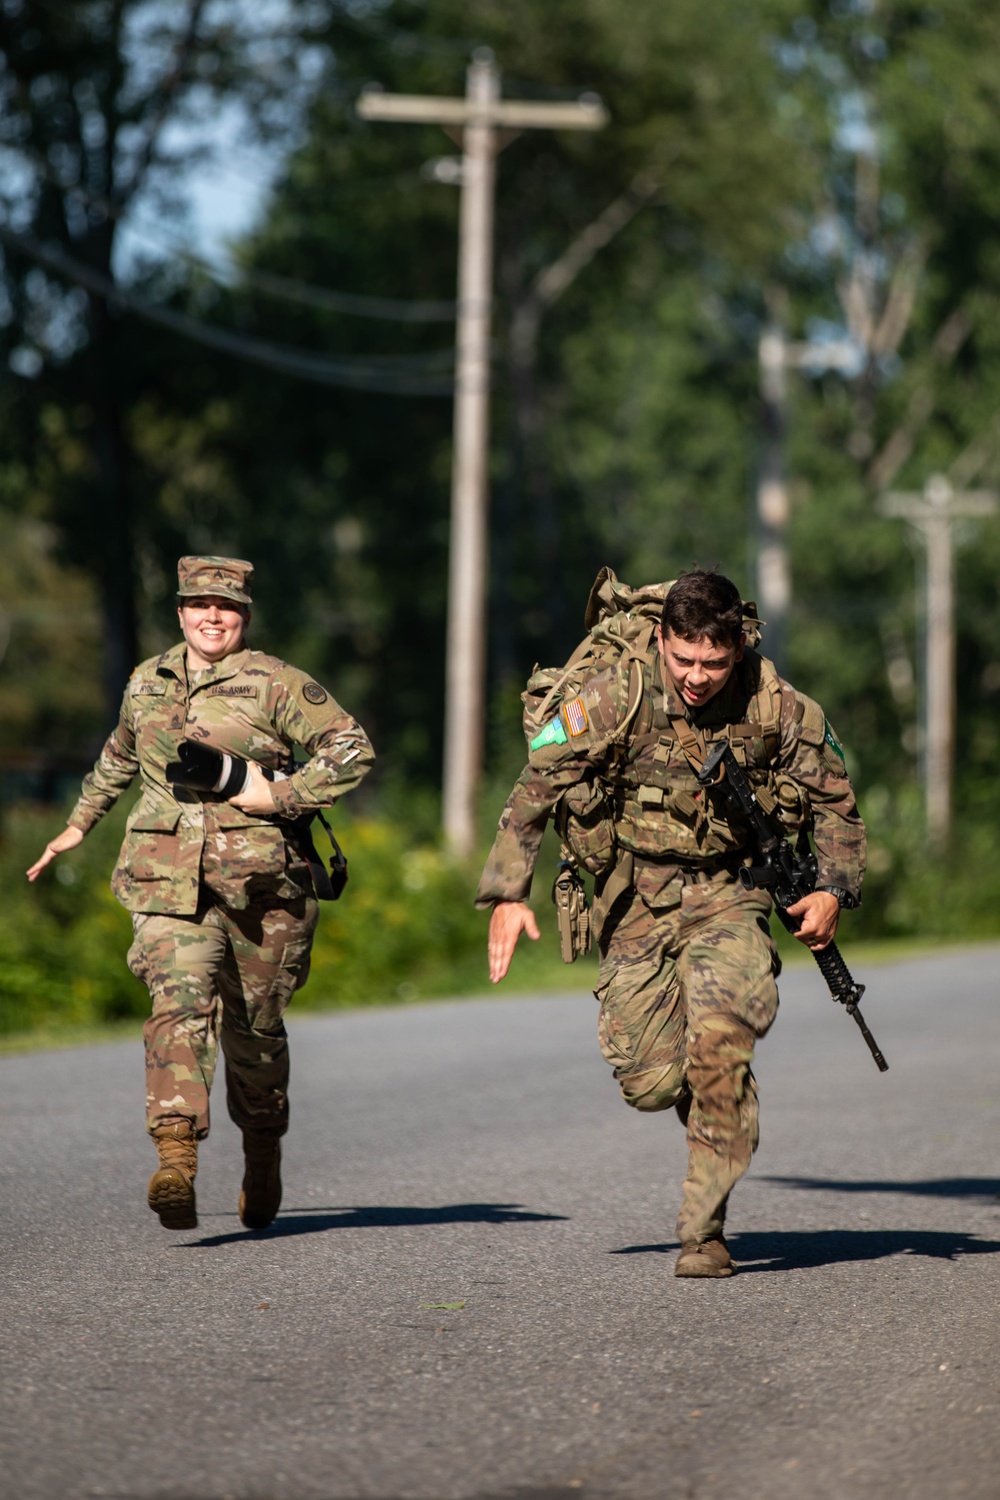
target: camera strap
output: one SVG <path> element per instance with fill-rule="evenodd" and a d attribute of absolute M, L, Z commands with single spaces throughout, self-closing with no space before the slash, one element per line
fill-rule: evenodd
<path fill-rule="evenodd" d="M 348 861 L 322 811 L 314 814 L 307 814 L 294 820 L 296 843 L 309 868 L 316 897 L 319 901 L 335 901 L 339 899 L 347 883 L 348 873 Z M 313 816 L 318 817 L 325 828 L 333 849 L 333 854 L 328 870 L 315 845 L 310 827 Z"/>
<path fill-rule="evenodd" d="M 321 811 L 316 814 L 320 822 L 326 831 L 331 844 L 333 853 L 330 862 L 329 877 L 332 893 L 327 899 L 338 900 L 348 881 L 348 861 L 330 825 Z"/>

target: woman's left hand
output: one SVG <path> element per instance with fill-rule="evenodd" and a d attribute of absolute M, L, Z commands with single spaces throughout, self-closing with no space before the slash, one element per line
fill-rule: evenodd
<path fill-rule="evenodd" d="M 274 813 L 275 807 L 272 792 L 272 784 L 263 774 L 259 767 L 252 762 L 248 762 L 248 782 L 243 791 L 227 800 L 232 804 L 249 815 L 265 815 Z"/>
<path fill-rule="evenodd" d="M 34 882 L 43 869 L 60 854 L 75 848 L 82 842 L 84 835 L 82 830 L 73 825 L 68 825 L 63 831 L 47 844 L 43 854 L 26 872 L 29 881 Z"/>

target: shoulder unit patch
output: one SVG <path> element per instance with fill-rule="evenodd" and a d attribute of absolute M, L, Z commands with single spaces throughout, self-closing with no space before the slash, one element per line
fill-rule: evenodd
<path fill-rule="evenodd" d="M 529 747 L 530 751 L 536 751 L 552 744 L 558 745 L 565 744 L 568 738 L 562 722 L 561 716 L 557 714 L 530 742 Z"/>
<path fill-rule="evenodd" d="M 842 762 L 845 762 L 845 755 L 843 749 L 837 740 L 828 722 L 825 722 L 825 726 L 824 743 L 829 746 Z"/>
<path fill-rule="evenodd" d="M 328 695 L 324 689 L 315 682 L 310 681 L 305 684 L 302 689 L 302 694 L 306 701 L 314 705 L 321 705 L 327 701 Z"/>

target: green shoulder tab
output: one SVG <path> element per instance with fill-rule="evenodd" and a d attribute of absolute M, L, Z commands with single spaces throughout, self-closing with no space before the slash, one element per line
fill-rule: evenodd
<path fill-rule="evenodd" d="M 549 722 L 529 744 L 529 749 L 534 752 L 550 744 L 560 745 L 565 744 L 568 738 L 561 715 L 557 714 L 555 718 Z"/>
<path fill-rule="evenodd" d="M 842 761 L 846 764 L 845 755 L 843 749 L 833 733 L 828 721 L 825 721 L 825 728 L 824 741 Z"/>

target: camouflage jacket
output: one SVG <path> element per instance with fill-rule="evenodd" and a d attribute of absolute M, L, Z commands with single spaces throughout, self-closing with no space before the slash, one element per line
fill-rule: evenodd
<path fill-rule="evenodd" d="M 771 664 L 749 649 L 720 693 L 693 716 L 669 685 L 655 646 L 642 665 L 641 702 L 627 735 L 616 737 L 616 727 L 626 721 L 636 683 L 623 663 L 594 676 L 533 741 L 529 759 L 508 800 L 476 895 L 477 906 L 527 898 L 545 824 L 559 805 L 580 810 L 584 844 L 589 810 L 598 805 L 611 825 L 609 844 L 634 855 L 635 886 L 651 906 L 670 906 L 679 900 L 684 870 L 744 859 L 750 852 L 749 829 L 717 813 L 697 782 L 691 756 L 699 765 L 713 739 L 727 736 L 766 810 L 792 831 L 806 822 L 811 828 L 819 866 L 818 884 L 839 886 L 857 897 L 865 871 L 866 837 L 839 745 L 820 707 L 779 677 Z"/>
<path fill-rule="evenodd" d="M 240 910 L 262 896 L 287 901 L 313 892 L 311 878 L 290 820 L 328 806 L 359 783 L 373 762 L 373 750 L 361 727 L 307 674 L 271 656 L 244 648 L 189 678 L 184 642 L 137 666 L 126 688 L 118 725 L 108 739 L 92 772 L 87 776 L 69 822 L 87 833 L 139 774 L 143 791 L 129 818 L 125 840 L 111 881 L 114 894 L 129 911 L 192 914 L 196 911 L 203 883 L 227 905 Z M 310 757 L 285 780 L 272 784 L 277 813 L 265 817 L 246 814 L 219 796 L 168 785 L 164 772 L 182 738 L 196 739 L 274 770 L 292 772 L 294 747 Z"/>

